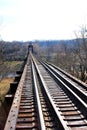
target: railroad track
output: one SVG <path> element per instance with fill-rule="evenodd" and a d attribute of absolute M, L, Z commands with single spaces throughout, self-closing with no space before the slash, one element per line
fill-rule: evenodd
<path fill-rule="evenodd" d="M 46 65 L 49 65 L 47 66 L 51 68 L 51 70 L 52 70 L 58 75 L 56 76 L 62 77 L 62 80 L 66 80 L 67 81 L 74 86 L 76 86 L 77 89 L 83 93 L 85 93 L 83 94 L 87 96 L 87 85 L 81 81 L 76 78 L 72 76 L 68 73 L 64 71 L 58 67 L 57 67 L 54 65 L 50 63 Z M 45 64 L 46 64 L 46 63 L 45 62 Z M 86 99 L 87 99 L 87 98 L 86 97 Z"/>
<path fill-rule="evenodd" d="M 6 124 L 4 130 L 30 130 L 28 129 L 37 130 L 87 130 L 87 103 L 85 99 L 83 98 L 87 98 L 86 91 L 83 90 L 85 89 L 81 89 L 80 94 L 79 96 L 79 90 L 77 86 L 76 89 L 71 89 L 74 87 L 70 87 L 70 83 L 67 83 L 66 79 L 64 79 L 60 78 L 64 77 L 65 78 L 64 73 L 57 71 L 59 70 L 55 67 L 43 62 L 39 62 L 31 53 L 28 57 L 22 76 L 16 91 L 12 105 L 8 116 Z M 75 88 L 76 83 L 75 85 L 74 83 L 74 79 L 71 83 L 73 82 Z M 61 77 L 58 74 L 61 73 Z M 67 80 L 69 80 L 68 76 Z M 82 95 L 82 99 L 80 95 Z"/>
<path fill-rule="evenodd" d="M 44 65 L 45 68 L 48 68 L 49 72 L 51 73 L 51 72 L 55 74 L 59 79 L 65 83 L 68 87 L 69 88 L 73 91 L 75 91 L 75 92 L 87 105 L 87 85 L 75 78 L 66 72 L 52 64 L 45 63 L 40 61 L 40 63 Z"/>

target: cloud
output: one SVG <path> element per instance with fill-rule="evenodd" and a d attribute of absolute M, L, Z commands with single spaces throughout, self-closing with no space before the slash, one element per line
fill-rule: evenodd
<path fill-rule="evenodd" d="M 1 0 L 0 3 L 0 15 L 2 19 L 4 26 L 0 25 L 2 26 L 1 33 L 3 39 L 8 40 L 24 40 L 43 39 L 63 39 L 72 38 L 72 32 L 76 29 L 77 29 L 80 24 L 84 24 L 86 22 L 87 18 L 87 13 L 86 0 L 63 0 Z"/>

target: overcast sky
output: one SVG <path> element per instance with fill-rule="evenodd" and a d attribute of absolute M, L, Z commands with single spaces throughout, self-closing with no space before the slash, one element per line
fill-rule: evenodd
<path fill-rule="evenodd" d="M 9 40 L 7 41 L 17 40 L 21 40 L 25 41 L 30 40 L 41 40 L 64 39 L 70 39 L 74 38 L 74 31 L 80 29 L 78 28 L 82 25 L 86 25 L 87 23 L 87 0 L 0 0 L 0 34 L 3 40 Z"/>

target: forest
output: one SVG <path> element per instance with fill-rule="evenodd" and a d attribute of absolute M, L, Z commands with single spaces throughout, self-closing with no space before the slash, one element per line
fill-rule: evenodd
<path fill-rule="evenodd" d="M 70 40 L 60 40 L 38 41 L 34 41 L 20 42 L 16 41 L 10 42 L 0 41 L 0 74 L 5 75 L 4 73 L 5 69 L 3 68 L 9 68 L 7 69 L 6 70 L 6 74 L 9 69 L 10 71 L 9 73 L 18 69 L 20 65 L 23 61 L 27 54 L 28 50 L 28 46 L 31 42 L 33 44 L 34 52 L 34 54 L 46 61 L 51 62 L 69 73 L 81 80 L 85 82 L 87 82 L 87 43 L 86 32 L 84 28 L 82 28 L 79 37 L 76 33 L 76 39 Z"/>

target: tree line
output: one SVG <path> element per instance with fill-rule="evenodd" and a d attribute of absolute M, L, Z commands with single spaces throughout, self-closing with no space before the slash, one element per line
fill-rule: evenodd
<path fill-rule="evenodd" d="M 15 60 L 19 61 L 24 60 L 25 57 L 27 53 L 27 49 L 28 47 L 27 46 L 29 45 L 22 43 L 24 42 L 15 42 L 17 41 L 12 42 L 0 41 L 0 61 L 8 61 L 6 60 L 11 61 L 15 61 L 13 60 L 17 61 Z"/>
<path fill-rule="evenodd" d="M 66 71 L 80 79 L 85 82 L 87 82 L 87 32 L 86 27 L 82 27 L 79 33 L 75 33 L 76 39 L 74 39 L 72 43 L 72 40 L 71 43 L 69 42 L 62 41 L 57 44 L 57 42 L 56 40 L 56 44 L 52 44 L 47 46 L 47 43 L 46 46 L 40 46 L 38 42 L 34 43 L 32 42 L 34 49 L 34 53 L 41 58 L 41 59 L 46 60 L 53 63 Z M 16 42 L 18 41 L 10 42 L 0 41 L 0 61 L 8 61 L 7 60 L 11 61 L 18 60 L 16 61 L 24 60 L 27 54 L 29 42 Z M 0 63 L 1 65 L 1 62 Z"/>
<path fill-rule="evenodd" d="M 75 33 L 76 37 L 76 39 L 72 41 L 74 42 L 70 44 L 65 43 L 67 42 L 62 41 L 61 43 L 57 44 L 42 48 L 37 47 L 37 55 L 41 57 L 43 59 L 53 63 L 59 67 L 63 69 L 68 72 L 74 76 L 87 83 L 87 34 L 86 36 L 87 32 L 87 31 L 85 27 L 84 27 L 78 32 L 80 33 Z"/>

